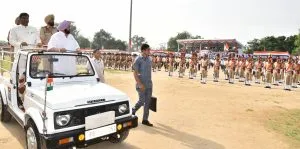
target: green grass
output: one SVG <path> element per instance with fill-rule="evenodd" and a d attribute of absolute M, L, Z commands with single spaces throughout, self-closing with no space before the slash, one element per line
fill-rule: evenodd
<path fill-rule="evenodd" d="M 285 112 L 278 113 L 270 118 L 269 119 L 267 124 L 269 128 L 270 128 L 276 132 L 283 135 L 288 139 L 291 146 L 291 148 L 300 148 L 300 110 L 298 109 L 296 110 L 289 110 Z"/>
<path fill-rule="evenodd" d="M 7 70 L 11 70 L 12 63 L 7 62 L 7 61 L 11 61 L 10 57 L 8 56 L 4 56 L 4 60 L 8 60 L 6 61 L 0 61 L 0 66 L 5 69 Z M 2 71 L 4 71 L 3 69 Z"/>

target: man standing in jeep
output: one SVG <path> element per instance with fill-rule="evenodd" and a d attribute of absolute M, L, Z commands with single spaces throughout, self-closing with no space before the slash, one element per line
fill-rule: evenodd
<path fill-rule="evenodd" d="M 142 54 L 136 58 L 134 63 L 133 66 L 134 73 L 134 77 L 136 81 L 136 89 L 138 93 L 139 97 L 139 99 L 135 106 L 133 107 L 132 112 L 134 116 L 136 112 L 141 106 L 144 106 L 144 111 L 142 124 L 152 127 L 153 125 L 148 120 L 149 114 L 149 110 L 152 93 L 152 89 L 153 83 L 152 85 L 151 70 L 151 64 L 152 64 L 150 56 L 149 58 L 150 52 L 150 48 L 148 44 L 143 44 L 141 47 L 141 52 Z"/>

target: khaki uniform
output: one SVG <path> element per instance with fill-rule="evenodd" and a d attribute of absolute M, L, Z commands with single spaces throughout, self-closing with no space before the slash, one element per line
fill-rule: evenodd
<path fill-rule="evenodd" d="M 225 65 L 226 69 L 225 67 L 225 73 L 224 71 L 225 75 L 225 78 L 226 80 L 229 79 L 229 73 L 230 67 L 229 62 L 230 62 L 228 59 L 226 62 L 225 60 Z"/>
<path fill-rule="evenodd" d="M 293 68 L 294 64 L 292 63 L 286 63 L 286 76 L 285 85 L 285 89 L 290 89 L 292 84 L 293 70 Z"/>
<path fill-rule="evenodd" d="M 262 73 L 263 63 L 261 61 L 257 61 L 259 62 L 256 62 L 255 66 L 256 70 L 255 76 L 257 84 L 258 82 L 259 84 L 261 79 Z"/>
<path fill-rule="evenodd" d="M 48 45 L 48 43 L 52 35 L 57 32 L 57 29 L 53 27 L 43 26 L 45 27 L 41 27 L 40 32 L 40 38 L 43 45 Z"/>
<path fill-rule="evenodd" d="M 154 73 L 156 71 L 157 63 L 157 59 L 154 55 L 152 58 L 152 69 Z"/>
<path fill-rule="evenodd" d="M 294 71 L 293 76 L 293 82 L 292 83 L 293 87 L 297 88 L 297 84 L 299 80 L 300 72 L 300 64 L 298 64 L 297 60 L 293 67 Z"/>
<path fill-rule="evenodd" d="M 195 60 L 191 60 L 190 63 L 190 64 L 189 68 L 190 66 L 189 70 L 190 78 L 192 78 L 196 77 L 197 68 L 197 64 Z"/>
<path fill-rule="evenodd" d="M 184 58 L 182 58 L 179 63 L 179 77 L 183 77 L 184 73 L 185 73 L 186 65 L 185 66 L 186 63 Z"/>
<path fill-rule="evenodd" d="M 131 67 L 132 63 L 132 57 L 130 55 L 126 57 L 126 61 L 125 70 L 127 70 Z"/>
<path fill-rule="evenodd" d="M 275 84 L 278 84 L 281 78 L 281 73 L 280 75 L 281 71 L 281 62 L 275 62 L 274 65 L 275 71 L 274 72 Z"/>
<path fill-rule="evenodd" d="M 267 87 L 271 87 L 272 79 L 273 67 L 273 63 L 271 62 L 267 62 L 265 66 L 266 72 L 266 77 Z"/>
<path fill-rule="evenodd" d="M 246 63 L 243 59 L 240 63 L 240 69 L 239 74 L 240 72 L 239 76 L 240 80 L 238 81 L 243 82 L 244 80 L 242 79 L 245 79 L 245 73 L 246 67 Z"/>
<path fill-rule="evenodd" d="M 170 58 L 168 67 L 169 75 L 170 76 L 174 75 L 173 74 L 174 69 L 174 65 L 175 59 L 174 58 Z"/>
<path fill-rule="evenodd" d="M 202 71 L 201 69 L 202 77 L 202 83 L 206 83 L 208 75 L 208 70 L 209 60 L 205 58 L 206 59 L 202 59 L 201 61 L 201 65 Z"/>
<path fill-rule="evenodd" d="M 217 81 L 218 81 L 219 77 L 220 68 L 221 64 L 221 61 L 217 59 L 216 59 L 214 63 L 214 80 Z"/>
<path fill-rule="evenodd" d="M 250 59 L 250 62 L 249 59 L 246 63 L 246 79 L 245 84 L 248 85 L 250 84 L 250 81 L 252 81 L 252 75 L 253 63 Z"/>
<path fill-rule="evenodd" d="M 230 60 L 229 63 L 229 69 L 230 67 L 229 74 L 229 79 L 230 81 L 228 82 L 233 83 L 234 83 L 234 79 L 235 67 L 235 60 Z"/>
<path fill-rule="evenodd" d="M 238 80 L 239 77 L 239 72 L 240 68 L 239 70 L 240 66 L 241 65 L 239 65 L 241 60 L 236 61 L 236 65 L 235 63 L 236 66 L 235 71 L 235 75 Z"/>

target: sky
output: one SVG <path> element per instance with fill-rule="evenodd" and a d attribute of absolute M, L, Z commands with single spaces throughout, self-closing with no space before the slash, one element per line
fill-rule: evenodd
<path fill-rule="evenodd" d="M 169 37 L 176 36 L 178 32 L 187 31 L 195 35 L 199 35 L 207 39 L 236 39 L 243 44 L 255 38 L 262 38 L 266 36 L 279 36 L 283 35 L 288 36 L 299 33 L 300 25 L 300 0 L 133 0 L 133 14 L 132 35 L 137 35 L 145 37 L 151 47 L 158 47 L 162 44 L 167 44 Z M 1 2 L 0 12 L 1 16 L 0 40 L 6 40 L 9 29 L 13 27 L 15 18 L 22 12 L 27 12 L 30 16 L 30 20 L 29 25 L 39 28 L 45 25 L 44 21 L 44 17 L 49 14 L 55 14 L 55 22 L 60 22 L 64 20 L 69 20 L 74 21 L 81 34 L 87 38 L 92 39 L 95 33 L 103 29 L 111 33 L 115 38 L 128 41 L 129 35 L 129 24 L 130 0 L 66 0 L 53 0 L 49 1 L 41 0 L 5 0 Z"/>

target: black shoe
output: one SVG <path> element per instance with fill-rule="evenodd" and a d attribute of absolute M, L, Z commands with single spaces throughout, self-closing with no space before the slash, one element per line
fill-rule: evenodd
<path fill-rule="evenodd" d="M 148 120 L 144 120 L 143 119 L 142 124 L 150 127 L 153 127 L 153 123 L 152 125 Z"/>
<path fill-rule="evenodd" d="M 132 110 L 132 115 L 135 115 L 136 113 L 136 112 L 133 108 Z"/>

